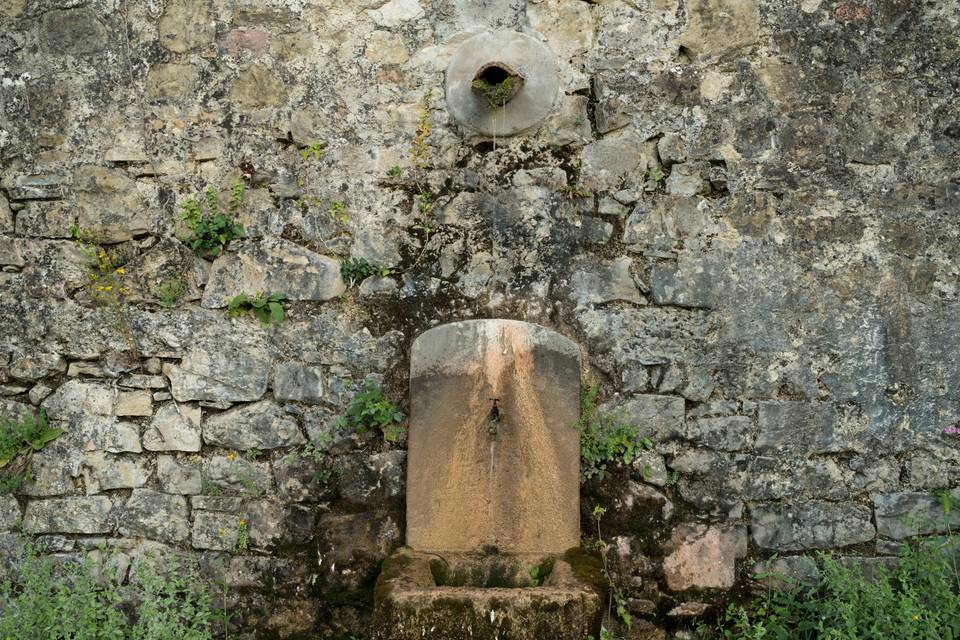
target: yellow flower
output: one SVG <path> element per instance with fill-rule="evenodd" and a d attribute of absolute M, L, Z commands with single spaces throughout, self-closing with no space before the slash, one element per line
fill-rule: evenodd
<path fill-rule="evenodd" d="M 230 451 L 226 456 L 229 461 L 232 461 L 236 459 L 237 455 L 238 454 L 234 451 Z"/>
<path fill-rule="evenodd" d="M 103 250 L 101 249 L 98 255 L 98 256 L 100 259 L 104 259 L 107 257 L 107 253 Z"/>
<path fill-rule="evenodd" d="M 219 530 L 219 534 L 220 536 L 224 536 L 226 533 L 225 529 L 224 528 L 220 528 Z"/>
<path fill-rule="evenodd" d="M 238 524 L 239 524 L 240 527 L 245 527 L 247 523 L 248 522 L 244 519 L 240 519 Z"/>
<path fill-rule="evenodd" d="M 98 286 L 97 289 L 97 291 L 101 292 L 104 291 L 104 287 L 102 286 Z"/>
<path fill-rule="evenodd" d="M 113 286 L 111 285 L 107 285 L 103 288 L 107 291 L 112 291 Z"/>
<path fill-rule="evenodd" d="M 115 271 L 116 274 L 121 275 L 125 274 L 125 270 L 124 267 L 118 267 Z"/>
<path fill-rule="evenodd" d="M 920 616 L 919 614 L 915 614 L 913 617 L 913 621 L 918 621 L 920 620 Z"/>

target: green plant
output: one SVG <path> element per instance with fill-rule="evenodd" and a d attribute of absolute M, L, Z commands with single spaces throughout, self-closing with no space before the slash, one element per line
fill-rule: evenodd
<path fill-rule="evenodd" d="M 96 237 L 91 231 L 83 229 L 74 221 L 70 226 L 70 234 L 87 260 L 86 273 L 90 283 L 91 298 L 101 306 L 115 306 L 121 302 L 121 297 L 127 293 L 126 289 L 123 285 L 123 277 L 125 273 L 125 269 L 120 262 L 117 255 L 100 246 Z"/>
<path fill-rule="evenodd" d="M 747 604 L 730 604 L 712 627 L 701 622 L 699 626 L 702 637 L 730 639 L 795 639 L 799 640 L 844 639 L 884 640 L 888 639 L 953 640 L 960 638 L 960 580 L 955 561 L 960 549 L 948 526 L 948 535 L 944 537 L 913 538 L 904 546 L 892 566 L 876 565 L 867 578 L 858 563 L 840 562 L 828 554 L 820 553 L 815 558 L 821 569 L 818 583 L 800 583 L 783 576 L 773 575 L 793 588 L 779 589 L 770 588 Z M 944 515 L 948 516 L 951 505 L 945 504 Z"/>
<path fill-rule="evenodd" d="M 222 486 L 211 481 L 205 473 L 201 473 L 201 495 L 208 495 L 219 496 L 222 492 Z"/>
<path fill-rule="evenodd" d="M 560 188 L 560 191 L 566 198 L 571 200 L 576 199 L 584 199 L 592 196 L 591 192 L 583 188 L 576 185 L 565 185 Z"/>
<path fill-rule="evenodd" d="M 237 480 L 243 488 L 245 492 L 251 495 L 259 497 L 262 493 L 252 473 L 248 471 L 242 471 L 237 474 Z"/>
<path fill-rule="evenodd" d="M 495 110 L 504 106 L 513 96 L 515 92 L 515 87 L 520 80 L 515 76 L 508 76 L 501 81 L 496 83 L 491 83 L 483 78 L 477 78 L 471 83 L 471 87 L 484 97 L 491 109 Z"/>
<path fill-rule="evenodd" d="M 679 472 L 673 469 L 668 475 L 666 483 L 667 486 L 672 486 L 676 485 L 679 479 Z"/>
<path fill-rule="evenodd" d="M 624 422 L 615 413 L 602 413 L 598 411 L 596 401 L 599 391 L 597 385 L 586 385 L 581 392 L 581 415 L 576 426 L 580 432 L 581 448 L 581 479 L 585 481 L 595 476 L 601 479 L 605 477 L 609 464 L 613 462 L 621 462 L 626 465 L 632 464 L 644 449 L 653 449 L 653 443 L 649 437 L 641 435 L 641 427 Z"/>
<path fill-rule="evenodd" d="M 658 184 L 664 180 L 665 176 L 663 168 L 661 164 L 655 164 L 649 168 L 647 176 L 650 181 Z"/>
<path fill-rule="evenodd" d="M 181 277 L 177 276 L 169 276 L 162 281 L 155 287 L 155 292 L 162 306 L 170 308 L 176 305 L 176 303 L 182 299 L 186 292 L 186 287 Z"/>
<path fill-rule="evenodd" d="M 83 255 L 87 258 L 86 273 L 90 282 L 89 286 L 90 298 L 96 305 L 107 309 L 114 326 L 120 333 L 128 347 L 127 355 L 131 364 L 139 359 L 126 299 L 127 290 L 124 285 L 125 269 L 117 255 L 102 247 L 93 232 L 80 228 L 75 219 L 68 230 Z"/>
<path fill-rule="evenodd" d="M 211 187 L 206 190 L 205 209 L 196 199 L 189 199 L 183 204 L 181 216 L 191 233 L 184 241 L 198 256 L 209 259 L 219 256 L 232 239 L 245 237 L 244 227 L 235 220 L 243 199 L 244 186 L 242 181 L 238 181 L 232 185 L 230 199 L 226 211 L 221 209 L 216 190 Z"/>
<path fill-rule="evenodd" d="M 393 178 L 401 177 L 402 173 L 402 168 L 398 165 L 394 165 L 387 171 L 387 175 Z"/>
<path fill-rule="evenodd" d="M 606 618 L 609 622 L 615 610 L 617 617 L 629 628 L 632 624 L 632 616 L 628 611 L 626 598 L 622 590 L 614 579 L 609 567 L 607 557 L 610 545 L 602 538 L 601 523 L 602 519 L 606 512 L 604 507 L 598 505 L 593 508 L 592 514 L 597 528 L 597 539 L 596 544 L 602 558 L 603 574 L 608 584 L 608 600 Z"/>
<path fill-rule="evenodd" d="M 245 519 L 238 520 L 236 539 L 234 546 L 234 550 L 237 552 L 246 552 L 249 548 L 249 534 L 247 526 L 247 520 Z"/>
<path fill-rule="evenodd" d="M 215 613 L 214 620 L 222 626 L 224 640 L 229 640 L 230 635 L 229 631 L 232 620 L 232 616 L 228 607 L 230 587 L 227 577 L 227 569 L 224 562 L 221 560 L 217 563 L 219 568 L 221 578 L 216 582 L 220 588 L 223 606 Z"/>
<path fill-rule="evenodd" d="M 385 277 L 394 273 L 394 269 L 372 263 L 363 258 L 356 258 L 342 262 L 341 267 L 341 275 L 343 279 L 352 285 L 357 284 L 361 282 L 368 277 L 373 276 Z"/>
<path fill-rule="evenodd" d="M 422 101 L 422 105 L 423 109 L 421 113 L 415 135 L 411 145 L 412 149 L 412 163 L 414 167 L 422 169 L 429 166 L 429 150 L 428 141 L 431 131 L 431 125 L 429 119 L 429 111 L 432 98 L 432 89 L 425 91 Z"/>
<path fill-rule="evenodd" d="M 320 161 L 325 153 L 325 143 L 317 141 L 300 149 L 299 148 L 299 153 L 303 160 L 308 160 L 312 157 L 314 161 Z"/>
<path fill-rule="evenodd" d="M 65 430 L 49 428 L 45 413 L 42 409 L 36 414 L 24 411 L 19 420 L 6 416 L 0 416 L 0 494 L 13 493 L 30 480 L 30 459 L 33 452 L 42 450 L 45 445 L 61 436 Z"/>
<path fill-rule="evenodd" d="M 252 448 L 247 451 L 247 457 L 253 460 L 256 460 L 263 456 L 264 452 L 257 448 Z"/>
<path fill-rule="evenodd" d="M 422 231 L 424 235 L 423 249 L 414 264 L 418 264 L 428 243 L 432 234 L 435 230 L 435 223 L 432 217 L 432 212 L 435 205 L 433 193 L 425 190 L 418 194 L 416 201 L 419 214 L 413 228 Z"/>
<path fill-rule="evenodd" d="M 346 206 L 344 200 L 333 201 L 328 208 L 328 215 L 332 221 L 341 226 L 346 226 L 349 222 L 349 216 L 346 212 Z"/>
<path fill-rule="evenodd" d="M 531 587 L 536 587 L 540 585 L 542 580 L 541 571 L 540 565 L 534 565 L 529 569 L 528 573 L 529 577 L 528 584 Z"/>
<path fill-rule="evenodd" d="M 396 442 L 402 433 L 400 425 L 404 418 L 403 414 L 383 393 L 376 383 L 371 380 L 365 380 L 349 403 L 344 414 L 335 421 L 334 427 L 339 430 L 350 430 L 361 434 L 373 429 L 380 429 L 386 442 Z"/>
<path fill-rule="evenodd" d="M 15 580 L 10 572 L 0 582 L 0 638 L 24 640 L 49 640 L 53 638 L 86 640 L 213 640 L 212 625 L 218 614 L 211 610 L 210 596 L 198 583 L 197 576 L 174 559 L 166 559 L 163 574 L 159 573 L 150 562 L 142 562 L 135 571 L 136 580 L 122 590 L 109 578 L 110 568 L 104 549 L 87 554 L 81 562 L 63 562 L 42 554 L 28 541 L 24 541 L 25 555 Z M 125 610 L 133 602 L 133 622 L 129 619 Z"/>
<path fill-rule="evenodd" d="M 247 294 L 239 294 L 230 300 L 227 307 L 229 317 L 236 317 L 251 313 L 263 326 L 267 326 L 272 323 L 278 323 L 283 321 L 285 317 L 283 302 L 286 298 L 285 294 L 280 292 L 269 294 L 258 292 L 254 297 Z"/>
<path fill-rule="evenodd" d="M 617 640 L 615 636 L 612 631 L 608 630 L 605 626 L 601 626 L 599 640 Z M 593 635 L 589 635 L 586 640 L 595 640 Z"/>

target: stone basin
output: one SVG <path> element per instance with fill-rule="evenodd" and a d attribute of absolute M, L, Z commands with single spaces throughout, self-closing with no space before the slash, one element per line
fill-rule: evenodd
<path fill-rule="evenodd" d="M 572 340 L 541 326 L 510 320 L 475 320 L 439 326 L 417 337 L 411 349 L 410 414 L 407 477 L 406 546 L 385 562 L 374 593 L 378 638 L 385 640 L 441 639 L 446 640 L 579 640 L 598 635 L 604 584 L 599 558 L 579 550 L 579 441 L 580 349 Z"/>
<path fill-rule="evenodd" d="M 523 556 L 491 556 L 481 559 L 461 555 L 450 557 L 420 553 L 404 547 L 385 562 L 375 590 L 376 620 L 379 640 L 421 640 L 442 638 L 446 640 L 582 640 L 596 634 L 603 608 L 602 567 L 599 557 L 574 548 L 559 558 Z M 541 567 L 534 579 L 527 567 Z"/>

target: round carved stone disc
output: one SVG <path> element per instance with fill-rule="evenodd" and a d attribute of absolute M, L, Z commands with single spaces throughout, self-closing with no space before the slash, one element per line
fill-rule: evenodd
<path fill-rule="evenodd" d="M 446 99 L 449 111 L 460 124 L 481 134 L 491 136 L 511 136 L 537 125 L 553 111 L 558 101 L 560 85 L 555 55 L 545 44 L 526 34 L 510 31 L 481 32 L 464 41 L 453 54 L 446 73 Z M 495 107 L 473 85 L 479 74 L 492 65 L 501 65 L 522 78 L 522 85 L 504 105 Z"/>

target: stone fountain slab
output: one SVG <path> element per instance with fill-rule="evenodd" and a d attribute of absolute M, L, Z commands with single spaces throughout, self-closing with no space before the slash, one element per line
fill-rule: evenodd
<path fill-rule="evenodd" d="M 450 323 L 427 331 L 414 342 L 411 355 L 411 403 L 407 497 L 407 544 L 415 550 L 435 552 L 464 552 L 492 546 L 502 553 L 561 553 L 579 544 L 579 434 L 575 427 L 579 414 L 580 352 L 576 344 L 560 334 L 536 325 L 511 320 L 482 320 Z"/>
<path fill-rule="evenodd" d="M 375 590 L 376 636 L 381 640 L 445 639 L 450 640 L 532 640 L 536 639 L 581 640 L 597 634 L 603 599 L 603 583 L 599 558 L 579 550 L 579 433 L 580 351 L 576 344 L 554 331 L 532 324 L 508 320 L 478 320 L 447 324 L 420 335 L 411 348 L 411 400 L 407 476 L 407 545 L 385 562 Z"/>

